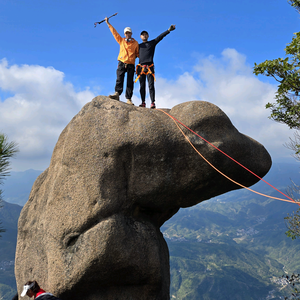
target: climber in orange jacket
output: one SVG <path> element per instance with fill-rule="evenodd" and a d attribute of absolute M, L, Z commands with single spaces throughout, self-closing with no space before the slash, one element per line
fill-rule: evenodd
<path fill-rule="evenodd" d="M 133 81 L 135 70 L 135 61 L 136 57 L 139 57 L 139 47 L 138 43 L 132 36 L 132 31 L 130 27 L 125 27 L 124 32 L 125 38 L 122 38 L 112 25 L 109 22 L 106 16 L 105 20 L 108 26 L 114 37 L 120 46 L 120 51 L 118 57 L 117 78 L 115 88 L 115 92 L 113 95 L 109 95 L 109 98 L 119 100 L 119 96 L 122 94 L 125 74 L 127 71 L 127 84 L 125 96 L 128 104 L 133 104 L 131 99 L 133 94 L 133 90 L 134 80 Z"/>

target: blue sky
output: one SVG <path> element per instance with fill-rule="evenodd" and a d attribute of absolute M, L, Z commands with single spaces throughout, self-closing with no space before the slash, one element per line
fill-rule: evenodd
<path fill-rule="evenodd" d="M 76 113 L 96 95 L 107 95 L 114 92 L 116 66 L 119 47 L 105 23 L 94 28 L 93 23 L 118 12 L 117 16 L 111 19 L 111 23 L 122 36 L 124 27 L 129 26 L 133 29 L 133 37 L 140 42 L 139 33 L 143 30 L 148 30 L 151 39 L 163 32 L 172 24 L 176 24 L 176 30 L 162 40 L 156 49 L 155 58 L 157 80 L 156 84 L 157 106 L 170 108 L 179 103 L 192 100 L 206 100 L 219 106 L 229 117 L 237 129 L 264 144 L 274 160 L 289 159 L 291 152 L 282 146 L 293 133 L 284 125 L 276 123 L 268 119 L 269 112 L 264 108 L 265 104 L 273 99 L 276 88 L 276 83 L 264 77 L 255 77 L 252 73 L 253 64 L 269 59 L 283 57 L 285 45 L 291 41 L 294 32 L 299 31 L 300 15 L 284 0 L 238 0 L 156 1 L 136 3 L 124 1 L 59 0 L 32 0 L 26 1 L 0 0 L 0 131 L 6 133 L 10 139 L 19 143 L 20 153 L 12 162 L 13 171 L 25 170 L 31 168 L 42 170 L 49 165 L 51 154 L 60 133 Z M 139 105 L 139 85 L 136 84 L 133 99 L 134 104 Z"/>

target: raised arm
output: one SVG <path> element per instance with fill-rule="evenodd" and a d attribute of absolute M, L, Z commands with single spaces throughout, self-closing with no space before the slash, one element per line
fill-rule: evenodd
<path fill-rule="evenodd" d="M 109 22 L 108 18 L 106 17 L 105 16 L 105 21 L 107 24 L 114 37 L 119 44 L 121 44 L 121 43 L 123 39 L 115 29 Z"/>
<path fill-rule="evenodd" d="M 167 35 L 172 31 L 176 29 L 175 25 L 171 25 L 168 30 L 159 35 L 155 40 L 156 45 L 158 42 L 159 42 Z"/>

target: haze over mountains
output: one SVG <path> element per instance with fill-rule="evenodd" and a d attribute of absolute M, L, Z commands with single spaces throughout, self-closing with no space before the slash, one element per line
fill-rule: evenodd
<path fill-rule="evenodd" d="M 293 241 L 285 236 L 286 227 L 283 218 L 297 208 L 295 205 L 269 199 L 256 195 L 245 190 L 238 190 L 217 197 L 191 208 L 181 210 L 160 228 L 163 233 L 169 246 L 171 266 L 171 299 L 282 299 L 283 295 L 288 294 L 288 289 L 279 278 L 285 272 L 289 273 L 300 270 L 300 260 L 297 254 L 300 250 L 298 241 Z M 11 172 L 11 176 L 4 182 L 4 200 L 12 203 L 4 203 L 4 207 L 0 212 L 0 219 L 6 231 L 0 240 L 0 294 L 4 300 L 10 300 L 16 291 L 15 281 L 13 273 L 17 228 L 17 221 L 21 208 L 27 200 L 34 180 L 42 171 L 28 170 L 24 172 Z M 283 191 L 290 182 L 290 178 L 296 182 L 299 177 L 299 168 L 296 164 L 274 164 L 271 170 L 264 179 Z M 261 181 L 252 188 L 261 192 L 280 197 L 276 191 Z"/>
<path fill-rule="evenodd" d="M 32 186 L 37 177 L 42 173 L 42 171 L 30 169 L 22 172 L 13 172 L 15 171 L 10 172 L 10 176 L 4 180 L 4 185 L 1 187 L 3 191 L 3 199 L 7 202 L 15 204 L 22 206 L 27 202 Z"/>
<path fill-rule="evenodd" d="M 3 199 L 7 202 L 15 204 L 22 206 L 27 202 L 32 186 L 35 180 L 43 171 L 30 169 L 22 172 L 16 172 L 12 171 L 8 177 L 4 180 L 4 184 L 0 187 L 3 191 Z M 265 180 L 277 188 L 285 191 L 286 187 L 291 184 L 291 178 L 297 182 L 297 178 L 299 177 L 300 167 L 299 163 L 296 162 L 292 164 L 290 163 L 273 163 L 271 169 L 267 175 L 263 179 Z M 263 182 L 260 182 L 251 187 L 254 189 L 262 189 L 274 192 L 273 189 Z M 237 195 L 237 193 L 248 193 L 248 191 L 242 190 L 237 190 L 226 194 L 227 196 L 232 194 Z"/>

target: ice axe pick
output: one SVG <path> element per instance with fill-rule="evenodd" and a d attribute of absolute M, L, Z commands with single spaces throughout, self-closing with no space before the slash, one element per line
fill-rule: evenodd
<path fill-rule="evenodd" d="M 95 26 L 96 28 L 97 24 L 100 24 L 106 21 L 105 20 L 105 19 L 99 22 L 95 22 L 94 24 L 94 28 Z M 117 15 L 119 13 L 116 13 L 111 16 L 107 18 L 110 19 L 112 17 Z"/>

